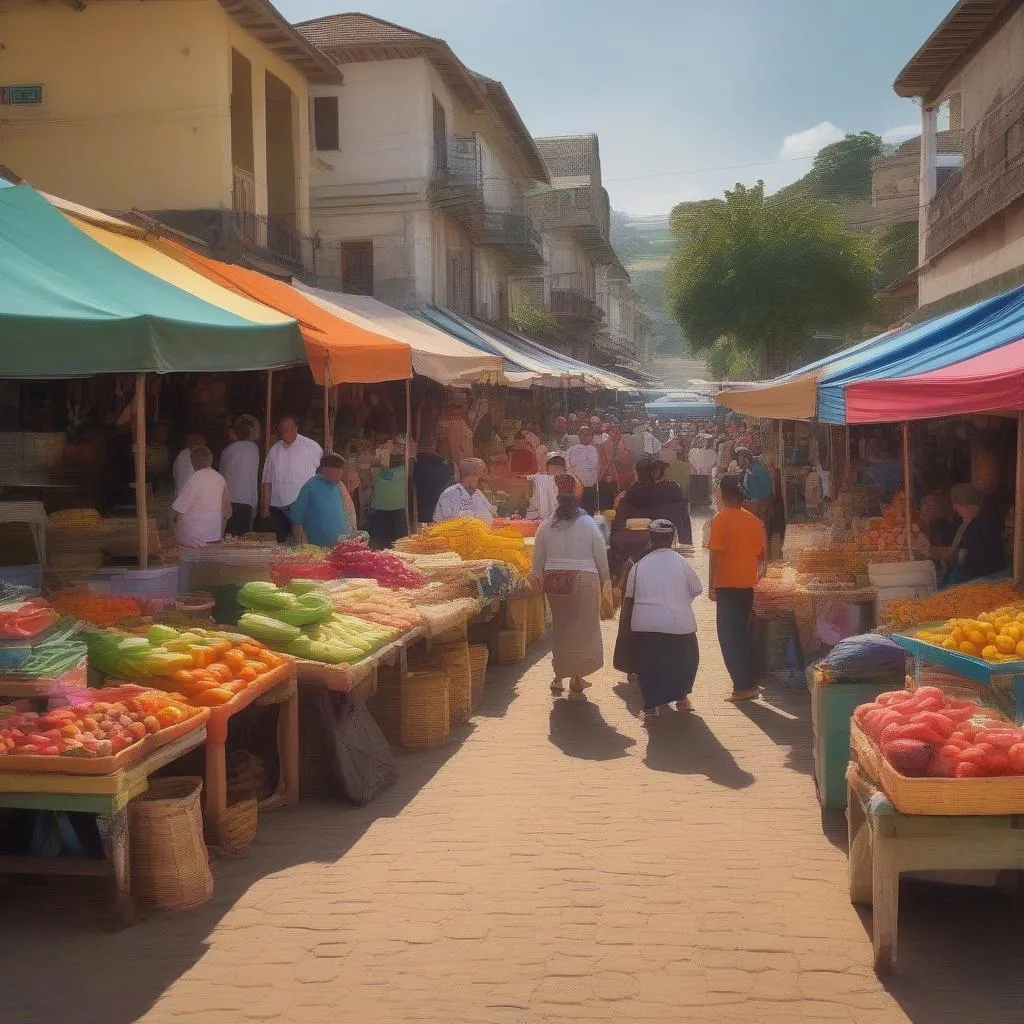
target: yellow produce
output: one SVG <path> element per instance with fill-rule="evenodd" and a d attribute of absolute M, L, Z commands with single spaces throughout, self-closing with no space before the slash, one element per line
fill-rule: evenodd
<path fill-rule="evenodd" d="M 494 530 L 478 520 L 469 518 L 457 518 L 433 525 L 424 529 L 417 539 L 422 538 L 424 551 L 438 551 L 442 543 L 450 550 L 456 552 L 465 559 L 487 559 L 504 562 L 524 576 L 531 571 L 532 560 L 522 535 L 512 528 Z M 406 544 L 406 550 L 414 550 Z"/>
<path fill-rule="evenodd" d="M 915 598 L 909 597 L 896 598 L 883 603 L 880 626 L 887 632 L 896 632 L 912 628 L 922 623 L 978 617 L 977 621 L 983 622 L 982 613 L 989 619 L 992 609 L 997 609 L 1017 624 L 1024 625 L 1024 596 L 1017 593 L 1011 580 L 994 582 L 985 581 L 962 584 L 933 594 Z"/>

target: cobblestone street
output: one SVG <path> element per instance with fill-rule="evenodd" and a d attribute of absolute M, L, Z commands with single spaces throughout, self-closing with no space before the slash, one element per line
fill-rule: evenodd
<path fill-rule="evenodd" d="M 5 976 L 3 1020 L 35 1024 L 225 1024 L 253 1020 L 295 1024 L 426 1021 L 506 1024 L 573 1021 L 871 1022 L 994 1024 L 1024 1019 L 1024 959 L 1020 939 L 1021 903 L 988 892 L 910 883 L 903 887 L 899 973 L 884 986 L 872 972 L 868 924 L 846 898 L 845 826 L 841 815 L 822 820 L 812 782 L 806 692 L 794 687 L 738 709 L 722 701 L 728 684 L 714 636 L 713 605 L 698 602 L 702 663 L 694 699 L 698 715 L 658 720 L 646 734 L 628 711 L 629 694 L 609 665 L 595 680 L 589 703 L 551 702 L 545 646 L 518 666 L 491 669 L 484 712 L 444 751 L 400 757 L 401 781 L 374 805 L 360 810 L 314 801 L 264 819 L 249 858 L 217 864 L 215 901 L 195 913 L 147 921 L 118 935 L 102 932 L 95 919 L 103 904 L 82 904 L 77 885 L 6 888 L 2 951 Z M 609 663 L 614 624 L 605 625 Z"/>

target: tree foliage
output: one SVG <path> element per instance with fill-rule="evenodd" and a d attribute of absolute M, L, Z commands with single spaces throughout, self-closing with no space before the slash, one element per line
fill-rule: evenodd
<path fill-rule="evenodd" d="M 868 199 L 871 195 L 872 166 L 874 159 L 882 154 L 883 146 L 880 136 L 866 130 L 855 134 L 849 133 L 841 140 L 822 148 L 815 157 L 810 171 L 800 179 L 774 193 L 778 199 L 820 199 L 840 204 Z"/>
<path fill-rule="evenodd" d="M 709 379 L 717 381 L 740 381 L 752 379 L 757 372 L 756 362 L 748 351 L 740 349 L 732 339 L 721 337 L 707 351 L 705 366 Z"/>
<path fill-rule="evenodd" d="M 738 350 L 761 358 L 767 352 L 770 370 L 773 353 L 802 346 L 816 329 L 842 327 L 865 317 L 872 305 L 875 257 L 869 240 L 848 230 L 835 206 L 824 201 L 788 202 L 765 196 L 763 181 L 751 188 L 739 184 L 723 198 L 675 209 L 671 218 L 684 240 L 670 262 L 666 283 L 669 306 L 695 352 L 709 349 L 720 336 L 732 339 Z"/>

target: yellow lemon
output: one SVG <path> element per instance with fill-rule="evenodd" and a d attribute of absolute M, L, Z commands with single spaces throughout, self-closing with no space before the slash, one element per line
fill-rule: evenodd
<path fill-rule="evenodd" d="M 1004 654 L 1010 654 L 1015 653 L 1016 647 L 1015 641 L 1010 636 L 998 635 L 995 640 L 995 646 L 999 653 Z"/>
<path fill-rule="evenodd" d="M 1024 640 L 1017 643 L 1015 651 L 1017 656 L 1024 658 Z"/>
<path fill-rule="evenodd" d="M 977 647 L 984 646 L 987 638 L 985 633 L 980 629 L 972 629 L 967 632 L 966 639 L 973 645 Z"/>
<path fill-rule="evenodd" d="M 977 655 L 978 650 L 974 643 L 966 641 L 959 644 L 959 650 L 963 653 L 971 655 Z"/>
<path fill-rule="evenodd" d="M 986 645 L 981 652 L 981 656 L 986 660 L 995 660 L 999 653 L 998 649 L 992 645 Z"/>
<path fill-rule="evenodd" d="M 1001 631 L 1004 635 L 1009 636 L 1016 643 L 1023 639 L 1024 639 L 1024 632 L 1019 624 L 1010 621 Z"/>

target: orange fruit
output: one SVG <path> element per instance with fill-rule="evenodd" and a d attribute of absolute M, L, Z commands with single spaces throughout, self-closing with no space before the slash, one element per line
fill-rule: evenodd
<path fill-rule="evenodd" d="M 959 644 L 959 650 L 963 653 L 976 656 L 978 653 L 978 649 L 974 643 L 966 641 Z"/>

